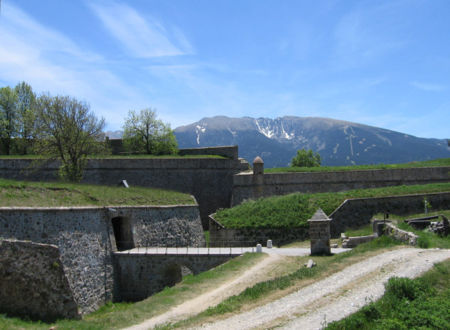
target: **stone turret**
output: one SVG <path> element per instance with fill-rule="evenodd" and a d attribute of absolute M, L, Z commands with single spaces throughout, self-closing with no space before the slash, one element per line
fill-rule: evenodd
<path fill-rule="evenodd" d="M 258 156 L 254 159 L 253 164 L 253 196 L 254 198 L 258 198 L 263 197 L 264 193 L 264 162 L 261 158 L 261 157 Z"/>
<path fill-rule="evenodd" d="M 264 162 L 261 157 L 257 156 L 253 161 L 253 174 L 256 175 L 263 175 L 264 173 Z"/>

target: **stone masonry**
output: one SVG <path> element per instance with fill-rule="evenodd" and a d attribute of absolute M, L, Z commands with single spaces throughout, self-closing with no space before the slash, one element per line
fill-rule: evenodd
<path fill-rule="evenodd" d="M 310 226 L 309 230 L 311 250 L 311 255 L 327 255 L 331 254 L 330 241 L 330 221 L 331 221 L 321 209 L 318 209 L 316 212 L 308 222 Z"/>
<path fill-rule="evenodd" d="M 34 243 L 27 241 L 0 240 L 0 310 L 11 315 L 23 316 L 46 321 L 53 321 L 59 318 L 81 318 L 64 269 L 59 249 L 54 245 Z"/>
<path fill-rule="evenodd" d="M 161 207 L 153 206 L 129 207 L 76 207 L 46 208 L 4 207 L 0 208 L 0 236 L 7 239 L 24 240 L 55 246 L 60 256 L 61 262 L 61 268 L 66 277 L 75 302 L 81 314 L 90 313 L 108 301 L 117 300 L 115 296 L 115 282 L 113 256 L 113 252 L 122 249 L 150 245 L 173 246 L 177 244 L 204 247 L 205 241 L 197 205 Z M 34 272 L 34 267 L 30 266 L 28 272 Z M 29 290 L 35 290 L 31 282 Z M 61 295 L 61 299 L 66 300 L 65 295 Z M 33 245 L 38 249 L 40 245 Z"/>

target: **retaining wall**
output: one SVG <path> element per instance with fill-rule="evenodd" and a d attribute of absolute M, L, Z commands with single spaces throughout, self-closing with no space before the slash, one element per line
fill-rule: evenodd
<path fill-rule="evenodd" d="M 147 187 L 153 187 L 174 190 L 191 194 L 195 197 L 198 203 L 204 228 L 208 227 L 208 215 L 214 212 L 219 208 L 225 208 L 230 206 L 233 181 L 233 175 L 248 167 L 247 163 L 234 159 L 196 158 L 178 158 L 118 159 L 90 159 L 85 170 L 83 182 L 87 183 L 109 185 L 116 185 L 123 180 L 127 180 L 128 184 Z M 30 170 L 33 161 L 29 159 L 0 159 L 0 176 L 9 179 L 43 181 L 53 181 L 57 179 L 59 163 L 55 162 L 47 164 L 36 171 Z"/>
<path fill-rule="evenodd" d="M 190 273 L 197 274 L 212 268 L 221 264 L 232 258 L 232 255 L 213 254 L 195 255 L 188 254 L 170 255 L 163 254 L 159 255 L 154 254 L 150 255 L 140 253 L 116 252 L 114 256 L 116 264 L 117 278 L 120 295 L 120 300 L 131 301 L 138 301 L 144 299 L 157 292 L 180 281 L 183 274 Z"/>
<path fill-rule="evenodd" d="M 428 183 L 449 182 L 450 178 L 450 166 L 443 167 L 414 168 L 396 169 L 368 170 L 331 172 L 307 172 L 285 173 L 270 173 L 258 175 L 254 175 L 251 173 L 241 173 L 234 176 L 233 180 L 232 205 L 237 205 L 248 199 L 253 199 L 278 195 L 282 195 L 297 192 L 309 193 L 341 191 L 355 189 L 361 189 L 400 185 L 426 184 Z"/>
<path fill-rule="evenodd" d="M 75 300 L 82 314 L 94 311 L 101 305 L 114 299 L 114 275 L 112 253 L 118 249 L 120 243 L 116 239 L 118 229 L 130 244 L 129 248 L 147 245 L 159 245 L 170 246 L 176 244 L 195 246 L 205 246 L 197 205 L 192 206 L 148 207 L 105 207 L 41 208 L 0 208 L 0 237 L 31 241 L 39 243 L 52 244 L 57 246 L 61 255 L 62 264 Z M 118 219 L 122 221 L 121 228 L 113 227 L 113 219 Z"/>
<path fill-rule="evenodd" d="M 81 318 L 62 265 L 60 254 L 57 246 L 23 241 L 0 240 L 0 310 L 10 315 L 21 316 L 50 322 L 60 318 Z"/>
<path fill-rule="evenodd" d="M 308 226 L 303 227 L 283 228 L 226 228 L 214 219 L 213 215 L 211 215 L 209 227 L 210 243 L 210 247 L 219 247 L 223 246 L 240 247 L 256 246 L 258 243 L 265 246 L 268 239 L 272 240 L 274 246 L 278 246 L 292 242 L 306 239 L 308 236 Z"/>

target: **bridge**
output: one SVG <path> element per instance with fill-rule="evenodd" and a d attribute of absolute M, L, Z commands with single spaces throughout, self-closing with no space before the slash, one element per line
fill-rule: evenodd
<path fill-rule="evenodd" d="M 256 247 L 219 247 L 215 248 L 193 247 L 141 247 L 122 251 L 114 252 L 114 263 L 118 281 L 118 286 L 116 292 L 120 293 L 118 298 L 122 301 L 137 301 L 142 300 L 168 286 L 172 286 L 181 280 L 183 276 L 190 274 L 197 274 L 215 267 L 227 261 L 232 258 L 239 256 L 245 253 L 252 253 L 256 252 Z M 310 248 L 262 248 L 262 252 L 272 254 L 277 254 L 291 256 L 302 256 L 310 254 Z M 332 249 L 332 253 L 338 253 L 350 250 L 348 249 Z"/>

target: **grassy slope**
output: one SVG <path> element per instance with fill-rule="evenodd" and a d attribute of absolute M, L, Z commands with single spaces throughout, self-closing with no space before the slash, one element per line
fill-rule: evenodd
<path fill-rule="evenodd" d="M 265 173 L 274 173 L 297 172 L 311 172 L 344 171 L 366 170 L 381 169 L 393 169 L 408 168 L 427 167 L 446 166 L 450 166 L 450 158 L 442 158 L 444 159 L 439 159 L 427 161 L 406 163 L 400 164 L 389 164 L 367 165 L 340 166 L 331 166 L 309 167 L 294 167 L 272 168 L 265 169 Z"/>
<path fill-rule="evenodd" d="M 254 201 L 249 201 L 230 209 L 218 210 L 215 219 L 228 228 L 259 227 L 288 227 L 295 226 L 307 228 L 307 221 L 314 213 L 318 207 L 322 208 L 325 213 L 329 214 L 337 208 L 345 199 L 354 198 L 376 197 L 422 193 L 428 193 L 450 191 L 450 183 L 441 183 L 437 184 L 385 187 L 373 189 L 353 190 L 342 192 L 307 194 L 296 193 L 283 196 L 279 196 L 259 199 Z"/>
<path fill-rule="evenodd" d="M 28 182 L 0 179 L 0 207 L 9 206 L 47 207 L 68 206 L 94 206 L 117 205 L 162 205 L 193 204 L 195 203 L 192 197 L 187 194 L 161 189 L 153 189 L 138 187 L 125 188 L 121 187 L 106 186 L 50 182 L 46 183 L 42 182 Z"/>

